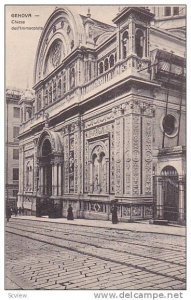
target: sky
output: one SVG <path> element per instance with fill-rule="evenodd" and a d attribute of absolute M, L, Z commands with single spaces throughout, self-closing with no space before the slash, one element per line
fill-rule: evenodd
<path fill-rule="evenodd" d="M 49 6 L 48 5 L 40 6 L 35 5 L 33 6 L 6 6 L 5 15 L 5 22 L 6 26 L 5 31 L 5 40 L 6 44 L 5 51 L 6 62 L 5 71 L 5 77 L 6 87 L 12 87 L 21 89 L 32 88 L 33 84 L 33 73 L 36 51 L 38 43 L 42 30 L 14 30 L 13 27 L 22 26 L 27 26 L 44 27 L 45 24 L 48 18 L 55 8 L 55 5 Z M 79 6 L 72 6 L 73 9 L 80 14 L 87 15 L 88 7 L 90 8 L 92 18 L 97 20 L 104 21 L 109 24 L 112 24 L 112 20 L 115 16 L 119 9 L 119 5 L 101 6 L 89 6 L 81 5 Z M 24 20 L 21 18 L 17 18 L 13 17 L 13 14 L 30 14 L 33 16 L 28 18 L 24 18 L 25 24 L 12 24 L 16 20 Z"/>

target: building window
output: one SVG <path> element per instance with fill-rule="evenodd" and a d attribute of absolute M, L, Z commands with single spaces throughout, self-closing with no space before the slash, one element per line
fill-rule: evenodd
<path fill-rule="evenodd" d="M 129 36 L 128 38 L 128 33 L 126 30 L 123 34 L 122 39 L 122 57 L 124 60 L 127 56 L 128 50 L 128 42 Z"/>
<path fill-rule="evenodd" d="M 13 180 L 19 180 L 19 169 L 17 168 L 13 168 Z"/>
<path fill-rule="evenodd" d="M 165 7 L 164 11 L 164 15 L 167 16 L 171 16 L 171 7 Z"/>
<path fill-rule="evenodd" d="M 109 62 L 107 57 L 104 62 L 104 67 L 106 72 L 107 71 L 109 67 Z"/>
<path fill-rule="evenodd" d="M 144 35 L 142 30 L 138 29 L 135 36 L 135 47 L 137 56 L 141 58 L 143 57 L 144 41 Z"/>
<path fill-rule="evenodd" d="M 50 84 L 49 91 L 49 103 L 52 103 L 52 86 Z"/>
<path fill-rule="evenodd" d="M 13 149 L 13 159 L 14 159 L 18 160 L 19 158 L 19 149 Z"/>
<path fill-rule="evenodd" d="M 75 87 L 75 70 L 73 67 L 70 71 L 70 87 L 71 89 Z"/>
<path fill-rule="evenodd" d="M 64 71 L 63 76 L 63 94 L 67 93 L 66 92 L 66 74 Z"/>
<path fill-rule="evenodd" d="M 103 72 L 103 62 L 100 62 L 99 67 L 99 74 L 102 74 Z"/>
<path fill-rule="evenodd" d="M 114 60 L 114 55 L 112 54 L 109 59 L 110 68 L 114 66 L 115 58 Z"/>
<path fill-rule="evenodd" d="M 17 197 L 18 193 L 18 190 L 13 190 L 13 197 Z"/>
<path fill-rule="evenodd" d="M 13 110 L 13 116 L 16 118 L 20 118 L 20 108 L 16 107 L 14 107 Z"/>
<path fill-rule="evenodd" d="M 41 109 L 42 105 L 41 101 L 42 103 L 41 98 L 41 94 L 40 91 L 37 95 L 37 111 L 39 111 Z"/>
<path fill-rule="evenodd" d="M 179 15 L 179 7 L 173 7 L 173 15 Z"/>
<path fill-rule="evenodd" d="M 19 133 L 19 127 L 14 126 L 13 129 L 13 137 L 14 139 L 18 137 Z"/>
<path fill-rule="evenodd" d="M 44 104 L 45 106 L 48 105 L 48 90 L 46 86 L 46 89 L 44 91 Z"/>
<path fill-rule="evenodd" d="M 176 119 L 173 115 L 169 114 L 167 114 L 163 119 L 162 123 L 163 131 L 169 136 L 174 136 L 177 132 L 177 126 L 178 128 L 177 123 L 178 123 Z"/>
<path fill-rule="evenodd" d="M 61 79 L 59 79 L 58 82 L 57 93 L 59 99 L 61 96 Z"/>
<path fill-rule="evenodd" d="M 56 96 L 57 88 L 56 79 L 53 83 L 53 101 L 56 101 Z"/>

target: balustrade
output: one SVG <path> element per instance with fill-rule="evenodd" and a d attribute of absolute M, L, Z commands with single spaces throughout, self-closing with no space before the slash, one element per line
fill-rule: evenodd
<path fill-rule="evenodd" d="M 125 72 L 127 72 L 127 76 L 136 75 L 142 78 L 149 79 L 149 75 L 148 70 L 150 60 L 145 58 L 140 58 L 135 55 L 131 55 L 124 60 L 117 63 L 106 72 L 99 75 L 94 79 L 80 87 L 76 87 L 70 91 L 66 93 L 56 101 L 47 106 L 46 106 L 39 111 L 35 113 L 33 117 L 21 126 L 21 132 L 28 128 L 36 123 L 42 122 L 45 118 L 45 110 L 47 111 L 50 105 L 55 107 L 61 103 L 67 103 L 68 107 L 71 103 L 72 99 L 77 99 L 79 102 L 80 97 L 84 97 L 90 92 L 107 83 L 113 79 L 116 78 Z"/>

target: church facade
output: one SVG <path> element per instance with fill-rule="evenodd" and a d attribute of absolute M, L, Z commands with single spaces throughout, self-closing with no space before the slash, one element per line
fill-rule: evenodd
<path fill-rule="evenodd" d="M 73 207 L 74 218 L 111 220 L 111 204 L 116 203 L 118 211 L 118 219 L 125 222 L 142 219 L 164 219 L 181 223 L 185 223 L 185 119 L 186 115 L 185 100 L 185 33 L 162 29 L 154 25 L 155 15 L 148 8 L 138 7 L 124 7 L 113 20 L 113 25 L 109 25 L 91 18 L 90 12 L 85 16 L 79 15 L 63 6 L 56 8 L 46 23 L 38 44 L 34 72 L 34 81 L 35 99 L 23 97 L 20 101 L 22 123 L 20 128 L 19 143 L 19 183 L 18 206 L 24 207 L 26 213 L 38 216 L 48 215 L 50 217 L 66 217 L 69 205 Z"/>

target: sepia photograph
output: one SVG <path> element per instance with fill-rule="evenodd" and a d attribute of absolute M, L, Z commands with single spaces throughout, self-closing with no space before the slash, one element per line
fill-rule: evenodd
<path fill-rule="evenodd" d="M 4 5 L 5 35 L 5 80 L 4 121 L 5 209 L 4 290 L 55 290 L 97 291 L 93 298 L 126 298 L 121 293 L 129 293 L 129 298 L 133 299 L 133 291 L 168 291 L 169 295 L 160 298 L 181 298 L 182 292 L 187 289 L 186 262 L 186 130 L 186 44 L 187 4 L 139 5 L 131 3 L 120 5 L 116 3 L 111 5 L 49 5 L 24 5 Z M 112 296 L 103 293 L 110 290 L 116 291 Z"/>

